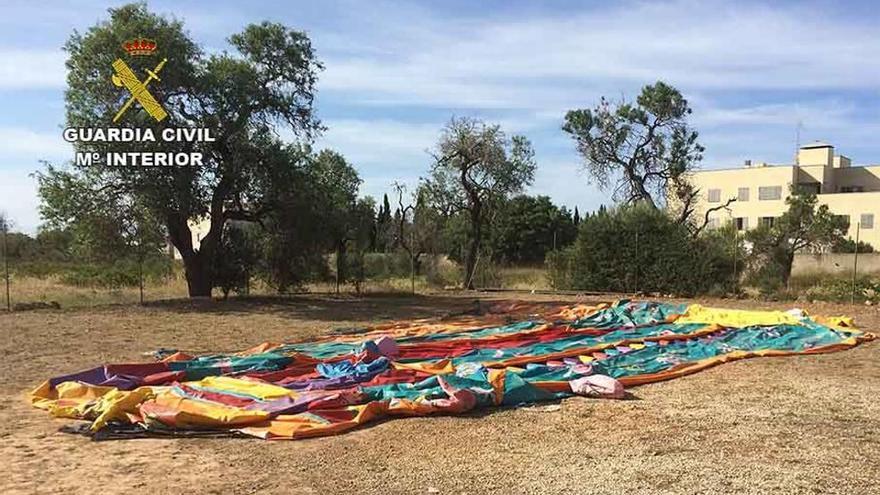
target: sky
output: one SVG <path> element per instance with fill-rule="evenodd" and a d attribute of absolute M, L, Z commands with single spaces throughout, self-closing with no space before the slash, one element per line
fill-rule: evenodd
<path fill-rule="evenodd" d="M 585 212 L 611 202 L 610 195 L 589 182 L 570 138 L 560 130 L 566 110 L 593 107 L 603 95 L 613 100 L 634 99 L 642 86 L 662 80 L 680 89 L 693 107 L 692 121 L 706 150 L 702 168 L 738 167 L 746 160 L 791 164 L 797 144 L 820 139 L 833 144 L 856 165 L 880 163 L 880 16 L 872 2 L 747 2 L 685 1 L 659 2 L 558 1 L 548 2 L 447 0 L 443 2 L 345 1 L 148 1 L 149 9 L 181 19 L 193 38 L 209 52 L 229 49 L 226 39 L 249 23 L 271 20 L 307 32 L 325 68 L 318 77 L 317 114 L 328 128 L 316 144 L 342 152 L 355 166 L 363 179 L 362 194 L 381 198 L 395 180 L 414 186 L 431 165 L 429 151 L 451 116 L 469 116 L 500 124 L 507 133 L 526 135 L 534 145 L 538 169 L 529 193 L 549 195 L 556 203 Z M 72 149 L 61 137 L 64 122 L 65 54 L 60 48 L 74 30 L 83 31 L 107 17 L 106 8 L 125 2 L 1 1 L 0 12 L 0 211 L 5 212 L 18 230 L 35 233 L 41 222 L 33 173 L 45 161 L 61 167 L 72 158 Z"/>

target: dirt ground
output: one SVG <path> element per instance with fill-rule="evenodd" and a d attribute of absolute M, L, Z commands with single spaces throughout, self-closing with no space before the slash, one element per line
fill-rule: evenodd
<path fill-rule="evenodd" d="M 26 403 L 25 392 L 47 377 L 95 366 L 100 363 L 150 360 L 142 354 L 164 346 L 198 353 L 241 350 L 261 342 L 301 339 L 344 326 L 362 326 L 387 320 L 438 315 L 472 306 L 474 296 L 331 298 L 313 297 L 242 302 L 165 302 L 144 307 L 126 306 L 0 314 L 0 454 L 3 460 L 0 493 L 470 493 L 880 493 L 880 340 L 845 352 L 825 355 L 756 359 L 727 364 L 682 379 L 630 389 L 636 398 L 622 401 L 575 398 L 562 401 L 560 408 L 541 406 L 497 410 L 464 416 L 396 419 L 334 437 L 274 442 L 251 439 L 145 439 L 99 442 L 57 431 L 70 420 L 53 419 Z M 816 303 L 803 307 L 812 313 L 854 315 L 859 326 L 870 331 L 880 331 L 880 311 L 875 307 L 854 307 Z M 788 309 L 793 305 L 724 300 L 702 302 L 723 307 Z"/>

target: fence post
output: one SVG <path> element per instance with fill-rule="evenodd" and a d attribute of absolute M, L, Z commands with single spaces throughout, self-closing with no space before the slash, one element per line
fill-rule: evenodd
<path fill-rule="evenodd" d="M 8 229 L 8 225 L 5 219 L 0 219 L 2 221 L 3 237 L 3 248 L 5 272 L 6 303 L 7 307 L 7 311 L 11 311 L 10 281 L 9 263 L 8 246 L 7 237 Z"/>
<path fill-rule="evenodd" d="M 639 293 L 639 277 L 640 273 L 639 254 L 640 249 L 639 240 L 639 234 L 640 229 L 637 230 L 635 237 L 635 267 L 635 282 L 634 293 L 637 294 Z"/>
<path fill-rule="evenodd" d="M 738 243 L 738 232 L 734 224 L 733 237 L 733 291 L 735 295 L 737 293 L 738 285 L 737 265 Z"/>
<path fill-rule="evenodd" d="M 340 249 L 337 244 L 336 253 L 336 257 L 335 264 L 336 268 L 335 272 L 335 291 L 336 295 L 339 295 L 340 289 Z"/>
<path fill-rule="evenodd" d="M 415 246 L 414 242 L 415 224 L 415 216 L 413 216 L 413 222 L 411 232 L 410 247 L 411 269 L 411 288 L 412 294 L 415 294 Z"/>
<path fill-rule="evenodd" d="M 144 305 L 144 274 L 143 267 L 144 257 L 142 253 L 139 253 L 138 260 L 139 282 L 139 293 L 140 305 Z"/>
<path fill-rule="evenodd" d="M 858 254 L 859 248 L 860 226 L 860 220 L 857 224 L 856 239 L 855 243 L 854 258 L 853 271 L 852 278 L 851 301 L 851 305 L 855 304 L 856 281 L 857 273 Z"/>

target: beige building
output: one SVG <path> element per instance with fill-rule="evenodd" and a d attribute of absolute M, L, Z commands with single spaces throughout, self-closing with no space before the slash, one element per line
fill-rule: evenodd
<path fill-rule="evenodd" d="M 763 223 L 771 224 L 787 210 L 785 200 L 793 184 L 816 193 L 820 204 L 827 204 L 832 212 L 849 220 L 849 234 L 854 240 L 857 227 L 860 223 L 859 238 L 880 250 L 880 165 L 852 167 L 849 157 L 835 154 L 833 146 L 818 141 L 801 147 L 798 151 L 795 165 L 772 165 L 747 161 L 742 167 L 694 172 L 692 182 L 700 190 L 700 202 L 696 212 L 702 216 L 707 209 L 725 204 L 731 198 L 737 199 L 726 208 L 710 213 L 710 227 L 720 226 L 727 222 L 734 222 L 738 229 L 744 231 Z"/>
<path fill-rule="evenodd" d="M 196 251 L 199 249 L 201 241 L 208 233 L 210 229 L 210 219 L 205 218 L 199 221 L 190 221 L 189 226 L 191 230 L 193 247 Z M 167 249 L 172 258 L 176 260 L 182 260 L 182 257 L 179 251 L 173 246 L 169 240 L 167 243 Z"/>

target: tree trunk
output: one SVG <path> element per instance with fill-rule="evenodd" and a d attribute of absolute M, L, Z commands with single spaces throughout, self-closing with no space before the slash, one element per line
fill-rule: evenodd
<path fill-rule="evenodd" d="M 189 297 L 211 297 L 213 285 L 213 275 L 211 269 L 216 246 L 217 236 L 210 234 L 203 239 L 200 251 L 195 251 L 193 247 L 192 234 L 185 216 L 177 214 L 166 217 L 166 224 L 171 242 L 181 255 L 184 265 Z M 211 231 L 215 231 L 213 224 Z"/>
<path fill-rule="evenodd" d="M 188 288 L 189 297 L 212 297 L 213 282 L 210 267 L 210 262 L 201 252 L 196 252 L 184 257 L 185 272 Z"/>
<path fill-rule="evenodd" d="M 473 209 L 471 215 L 471 237 L 465 261 L 465 273 L 464 288 L 470 290 L 475 289 L 474 279 L 475 275 L 477 254 L 479 250 L 481 242 L 481 215 L 479 209 Z"/>
<path fill-rule="evenodd" d="M 794 255 L 794 250 L 785 254 L 783 268 L 782 279 L 783 285 L 787 288 L 789 288 L 789 283 L 791 275 L 793 265 Z"/>
<path fill-rule="evenodd" d="M 335 289 L 336 294 L 340 294 L 340 285 L 346 282 L 348 278 L 347 267 L 347 253 L 345 240 L 339 240 L 336 244 L 336 266 Z"/>

